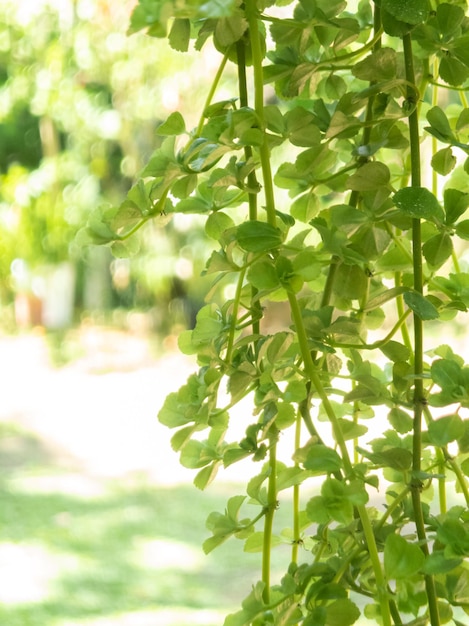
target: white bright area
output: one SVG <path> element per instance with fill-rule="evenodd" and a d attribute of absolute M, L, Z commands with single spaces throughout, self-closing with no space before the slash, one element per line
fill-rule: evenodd
<path fill-rule="evenodd" d="M 157 413 L 166 395 L 180 386 L 194 369 L 194 364 L 173 350 L 160 360 L 153 355 L 147 338 L 115 330 L 84 326 L 76 333 L 81 355 L 62 368 L 52 366 L 46 338 L 41 331 L 15 336 L 0 337 L 0 421 L 13 424 L 35 435 L 51 453 L 59 471 L 22 475 L 13 485 L 20 490 L 37 493 L 60 493 L 93 499 L 104 493 L 108 480 L 145 477 L 156 489 L 191 481 L 194 473 L 181 467 L 169 443 L 172 432 L 158 423 Z M 38 538 L 32 537 L 26 542 L 0 541 L 0 604 L 7 605 L 39 602 L 47 597 L 54 582 L 62 573 L 78 567 L 70 558 L 49 552 Z M 189 624 L 211 626 L 223 622 L 223 615 L 212 610 L 165 609 L 133 612 L 104 617 L 59 621 L 62 626 L 184 626 Z M 196 571 L 204 555 L 187 545 L 170 540 L 160 541 L 154 540 L 142 546 L 142 558 L 149 567 L 164 569 L 176 559 L 182 571 Z M 8 450 L 8 436 L 1 444 Z M 11 447 L 16 445 L 12 436 Z"/>

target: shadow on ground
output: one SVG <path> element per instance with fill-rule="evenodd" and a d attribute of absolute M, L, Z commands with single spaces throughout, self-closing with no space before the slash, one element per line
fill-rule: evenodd
<path fill-rule="evenodd" d="M 142 610 L 155 612 L 155 619 L 144 624 L 184 626 L 195 621 L 162 621 L 157 617 L 163 609 L 176 607 L 191 611 L 214 609 L 223 615 L 237 608 L 257 577 L 258 556 L 243 554 L 240 542 L 227 543 L 216 553 L 205 557 L 200 545 L 207 535 L 204 526 L 208 513 L 213 510 L 224 510 L 227 498 L 234 492 L 213 491 L 200 494 L 191 486 L 159 487 L 149 483 L 143 476 L 117 480 L 80 476 L 57 463 L 55 452 L 33 435 L 12 424 L 4 423 L 0 425 L 0 465 L 3 473 L 0 483 L 0 566 L 4 579 L 0 588 L 0 623 L 10 626 L 44 626 L 95 623 L 90 619 Z"/>

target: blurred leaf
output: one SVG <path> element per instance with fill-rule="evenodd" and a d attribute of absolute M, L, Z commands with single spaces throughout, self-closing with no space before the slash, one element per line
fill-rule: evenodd
<path fill-rule="evenodd" d="M 184 19 L 178 18 L 174 20 L 169 33 L 168 40 L 171 47 L 176 50 L 182 52 L 187 52 L 189 47 L 190 35 L 191 28 L 189 19 Z"/>
<path fill-rule="evenodd" d="M 165 136 L 175 135 L 179 135 L 185 133 L 186 129 L 184 119 L 181 113 L 177 111 L 171 113 L 167 120 L 160 125 L 157 130 L 157 134 Z"/>

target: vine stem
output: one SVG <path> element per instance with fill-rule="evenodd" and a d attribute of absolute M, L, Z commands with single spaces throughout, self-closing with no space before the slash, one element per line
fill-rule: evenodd
<path fill-rule="evenodd" d="M 257 4 L 256 0 L 245 0 L 245 15 L 248 23 L 253 67 L 254 91 L 254 107 L 260 128 L 263 132 L 263 140 L 259 150 L 263 179 L 267 221 L 271 226 L 276 226 L 276 216 L 273 180 L 270 158 L 270 150 L 265 129 L 264 102 L 263 57 L 261 42 L 261 37 L 259 29 Z M 277 503 L 277 460 L 276 456 L 277 446 L 277 433 L 275 427 L 270 436 L 268 493 L 268 508 L 265 516 L 262 559 L 262 580 L 265 584 L 263 598 L 266 604 L 270 604 L 270 585 L 271 565 L 272 533 L 274 516 Z M 250 205 L 250 216 L 252 220 L 254 216 Z"/>
<path fill-rule="evenodd" d="M 269 605 L 271 597 L 270 590 L 271 566 L 272 538 L 274 516 L 277 505 L 277 433 L 274 426 L 274 431 L 270 435 L 269 462 L 269 473 L 267 495 L 268 504 L 265 512 L 262 559 L 262 580 L 265 585 L 263 595 L 264 602 Z"/>
<path fill-rule="evenodd" d="M 419 477 L 421 470 L 422 442 L 422 418 L 425 402 L 423 380 L 423 323 L 421 318 L 414 313 L 413 317 L 414 337 L 414 392 L 413 400 L 414 406 L 413 431 L 413 459 L 412 463 L 413 477 L 411 485 L 411 490 L 416 529 L 421 548 L 425 556 L 429 554 L 422 506 L 420 494 L 421 484 Z M 407 96 L 410 103 L 415 105 L 408 118 L 410 149 L 411 177 L 411 187 L 421 187 L 420 141 L 418 111 L 413 89 L 409 89 Z M 421 220 L 413 217 L 412 222 L 413 274 L 414 288 L 417 293 L 423 294 L 423 269 Z M 440 622 L 434 578 L 430 575 L 425 575 L 425 584 L 428 600 L 430 622 L 432 626 L 439 626 Z M 415 76 L 413 62 L 412 40 L 410 34 L 405 34 L 403 38 L 403 47 L 406 78 L 409 83 L 415 83 Z"/>
<path fill-rule="evenodd" d="M 257 5 L 256 0 L 245 0 L 245 13 L 249 28 L 251 46 L 254 80 L 254 106 L 260 127 L 263 132 L 263 140 L 259 149 L 265 196 L 267 219 L 268 223 L 275 227 L 276 223 L 275 196 L 273 185 L 273 180 L 270 157 L 270 150 L 267 136 L 265 131 L 263 66 L 262 68 L 263 57 L 261 42 L 261 37 L 259 29 Z"/>
<path fill-rule="evenodd" d="M 299 515 L 300 509 L 300 484 L 295 484 L 293 488 L 293 534 L 292 555 L 291 559 L 293 563 L 297 563 L 298 559 L 298 554 L 300 542 L 300 519 Z M 299 449 L 301 444 L 301 439 L 302 415 L 300 410 L 298 410 L 296 419 L 295 430 L 295 439 L 294 443 L 295 451 Z M 295 466 L 298 467 L 299 463 L 295 460 Z"/>
<path fill-rule="evenodd" d="M 300 348 L 300 352 L 303 359 L 305 373 L 318 395 L 322 403 L 331 424 L 335 440 L 342 456 L 346 478 L 351 479 L 354 474 L 353 467 L 343 434 L 333 407 L 325 391 L 316 367 L 313 361 L 301 312 L 296 296 L 293 291 L 287 290 L 288 298 Z M 381 610 L 383 626 L 392 626 L 392 621 L 386 582 L 381 563 L 371 522 L 364 505 L 357 505 L 356 509 L 360 518 L 366 543 L 376 582 L 378 598 Z"/>

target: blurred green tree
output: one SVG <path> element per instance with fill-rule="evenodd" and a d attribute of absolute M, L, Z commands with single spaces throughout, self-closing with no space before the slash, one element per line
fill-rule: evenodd
<path fill-rule="evenodd" d="M 43 0 L 36 2 L 5 0 L 0 7 L 0 246 L 0 299 L 7 304 L 18 290 L 42 297 L 50 270 L 66 262 L 73 266 L 71 275 L 77 276 L 77 302 L 86 307 L 113 305 L 131 306 L 171 300 L 175 272 L 184 286 L 193 273 L 192 265 L 197 262 L 194 247 L 203 235 L 195 220 L 173 224 L 162 240 L 157 229 L 146 233 L 138 263 L 116 264 L 110 254 L 75 246 L 74 239 L 77 229 L 96 206 L 119 201 L 155 147 L 155 128 L 161 121 L 157 116 L 198 103 L 198 90 L 194 88 L 202 72 L 190 69 L 195 62 L 205 63 L 155 45 L 150 39 L 128 37 L 126 33 L 132 3 L 125 1 L 116 6 L 108 0 Z M 176 266 L 179 250 L 185 247 L 187 264 Z"/>

